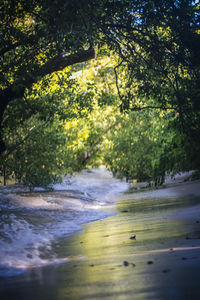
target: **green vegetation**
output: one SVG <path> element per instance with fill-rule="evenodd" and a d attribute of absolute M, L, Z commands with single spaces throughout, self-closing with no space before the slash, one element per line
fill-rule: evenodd
<path fill-rule="evenodd" d="M 200 160 L 198 154 L 200 150 L 200 56 L 199 52 L 200 38 L 200 6 L 192 1 L 131 1 L 105 0 L 95 1 L 89 0 L 69 1 L 63 0 L 47 1 L 8 1 L 1 2 L 1 31 L 0 54 L 1 58 L 0 73 L 0 95 L 1 99 L 0 116 L 0 154 L 1 174 L 6 185 L 6 179 L 10 177 L 29 186 L 48 186 L 57 181 L 61 180 L 62 176 L 87 167 L 92 167 L 104 164 L 117 176 L 139 181 L 146 181 L 156 186 L 163 183 L 165 174 L 191 170 L 200 170 Z"/>

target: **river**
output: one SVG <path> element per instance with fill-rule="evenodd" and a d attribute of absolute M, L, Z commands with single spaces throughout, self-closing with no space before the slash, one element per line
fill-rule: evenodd
<path fill-rule="evenodd" d="M 57 264 L 68 260 L 68 257 L 57 258 L 56 249 L 51 246 L 56 244 L 57 239 L 74 233 L 82 228 L 82 224 L 107 217 L 111 214 L 103 209 L 113 205 L 116 201 L 116 196 L 124 191 L 128 188 L 128 184 L 112 177 L 111 173 L 102 167 L 98 169 L 85 170 L 73 177 L 68 177 L 64 178 L 62 184 L 58 184 L 54 185 L 54 191 L 50 192 L 46 192 L 39 189 L 32 193 L 26 191 L 20 186 L 13 186 L 2 188 L 0 191 L 1 202 L 0 200 L 0 277 L 8 277 L 22 274 L 31 268 L 38 267 L 50 264 Z"/>
<path fill-rule="evenodd" d="M 60 300 L 89 299 L 150 300 L 187 300 L 200 298 L 200 197 L 200 181 L 192 182 L 176 182 L 168 188 L 141 192 L 130 192 L 129 186 L 126 182 L 113 178 L 111 174 L 103 168 L 84 171 L 71 178 L 64 178 L 63 183 L 54 186 L 55 190 L 51 192 L 37 190 L 32 193 L 25 191 L 19 186 L 6 187 L 1 189 L 0 212 L 1 216 L 0 235 L 0 297 L 4 300 Z"/>

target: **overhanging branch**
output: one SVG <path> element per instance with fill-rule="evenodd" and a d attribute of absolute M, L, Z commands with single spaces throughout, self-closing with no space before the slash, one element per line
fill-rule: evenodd
<path fill-rule="evenodd" d="M 81 50 L 75 54 L 67 55 L 64 53 L 58 55 L 51 59 L 45 64 L 42 66 L 40 71 L 43 76 L 44 74 L 44 76 L 52 73 L 56 71 L 60 71 L 67 67 L 68 66 L 70 66 L 74 64 L 84 62 L 94 58 L 95 56 L 95 50 L 92 48 L 90 48 L 86 50 Z"/>
<path fill-rule="evenodd" d="M 24 75 L 22 79 L 17 79 L 12 85 L 5 89 L 0 91 L 1 104 L 0 109 L 0 154 L 2 154 L 5 149 L 5 146 L 3 140 L 2 134 L 3 124 L 2 126 L 4 112 L 8 104 L 14 100 L 18 98 L 22 98 L 24 95 L 26 89 L 31 88 L 32 85 L 38 81 L 38 79 L 54 72 L 62 70 L 68 66 L 87 61 L 95 57 L 95 52 L 94 48 L 90 47 L 89 49 L 85 50 L 81 50 L 76 53 L 69 55 L 63 53 L 58 55 L 51 59 L 45 64 L 32 72 L 32 73 L 27 71 Z"/>

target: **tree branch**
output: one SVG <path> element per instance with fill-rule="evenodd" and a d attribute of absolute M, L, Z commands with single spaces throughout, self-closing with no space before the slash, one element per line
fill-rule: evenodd
<path fill-rule="evenodd" d="M 137 106 L 130 108 L 130 111 L 139 111 L 147 109 L 154 109 L 167 110 L 171 110 L 171 109 L 175 110 L 178 108 L 174 106 L 166 106 L 168 107 L 164 106 L 155 106 L 147 105 L 149 106 L 139 107 L 135 107 Z"/>
<path fill-rule="evenodd" d="M 78 63 L 84 62 L 94 58 L 95 56 L 95 50 L 91 47 L 86 50 L 81 50 L 74 54 L 68 55 L 64 54 L 60 54 L 49 60 L 47 63 L 40 67 L 33 73 L 26 72 L 23 77 L 23 80 L 19 79 L 10 86 L 4 90 L 0 90 L 1 105 L 0 110 L 0 154 L 2 154 L 5 149 L 5 147 L 2 136 L 2 132 L 3 126 L 2 124 L 4 112 L 8 104 L 14 100 L 18 98 L 22 98 L 24 95 L 26 89 L 31 87 L 35 82 L 37 82 L 39 77 L 43 77 L 54 72 L 62 70 L 68 66 Z"/>
<path fill-rule="evenodd" d="M 117 89 L 118 95 L 121 101 L 123 102 L 123 101 L 120 91 L 119 87 L 118 80 L 117 68 L 120 67 L 123 62 L 123 60 L 121 60 L 121 61 L 118 65 L 114 67 L 115 80 Z"/>
<path fill-rule="evenodd" d="M 84 62 L 94 58 L 95 56 L 95 50 L 92 48 L 90 48 L 86 50 L 81 50 L 75 54 L 67 55 L 64 53 L 58 55 L 51 59 L 45 64 L 41 67 L 40 72 L 43 76 L 50 74 L 56 71 L 60 71 L 67 67 L 68 66 L 78 63 Z"/>

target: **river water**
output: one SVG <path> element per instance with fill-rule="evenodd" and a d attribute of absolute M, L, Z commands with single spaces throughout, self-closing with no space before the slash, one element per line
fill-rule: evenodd
<path fill-rule="evenodd" d="M 0 193 L 0 277 L 11 277 L 21 275 L 31 268 L 43 266 L 51 264 L 57 264 L 68 261 L 68 257 L 58 257 L 56 251 L 56 244 L 58 239 L 72 234 L 77 231 L 81 230 L 82 224 L 101 219 L 113 214 L 113 208 L 109 213 L 109 207 L 113 205 L 116 201 L 116 196 L 128 189 L 128 184 L 112 177 L 111 173 L 104 168 L 86 170 L 71 178 L 64 178 L 62 184 L 58 184 L 54 186 L 54 191 L 50 192 L 46 192 L 39 189 L 31 193 L 16 185 L 8 187 L 1 188 Z"/>
<path fill-rule="evenodd" d="M 200 299 L 200 271 L 200 181 L 188 182 L 178 182 L 162 189 L 136 192 L 129 189 L 127 183 L 113 178 L 111 174 L 103 168 L 83 172 L 71 178 L 64 178 L 63 183 L 54 186 L 55 190 L 51 193 L 38 190 L 33 193 L 24 190 L 19 186 L 0 188 L 0 214 L 1 218 L 0 233 L 0 298 L 4 300 L 41 300 L 45 299 L 54 300 L 78 299 L 83 300 L 113 299 L 126 300 L 177 300 Z"/>

